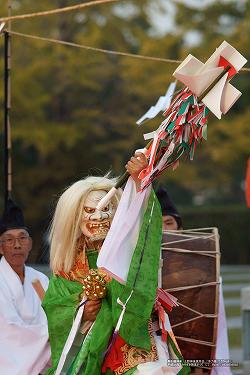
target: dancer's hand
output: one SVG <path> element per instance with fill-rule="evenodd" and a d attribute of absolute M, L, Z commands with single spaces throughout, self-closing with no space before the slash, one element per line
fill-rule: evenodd
<path fill-rule="evenodd" d="M 126 169 L 134 180 L 136 184 L 137 190 L 141 189 L 140 188 L 140 184 L 141 182 L 138 177 L 139 173 L 148 166 L 148 164 L 146 156 L 141 152 L 135 152 L 135 154 L 128 162 L 125 167 Z"/>
<path fill-rule="evenodd" d="M 94 322 L 99 311 L 101 307 L 101 299 L 97 299 L 99 300 L 88 300 L 85 306 L 82 320 L 85 321 L 89 321 Z"/>

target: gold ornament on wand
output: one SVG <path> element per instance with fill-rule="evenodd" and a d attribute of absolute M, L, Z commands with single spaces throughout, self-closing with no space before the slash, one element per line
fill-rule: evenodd
<path fill-rule="evenodd" d="M 106 290 L 107 276 L 105 273 L 97 269 L 91 269 L 88 274 L 83 280 L 83 292 L 86 297 L 90 300 L 95 300 L 105 298 L 106 294 Z"/>

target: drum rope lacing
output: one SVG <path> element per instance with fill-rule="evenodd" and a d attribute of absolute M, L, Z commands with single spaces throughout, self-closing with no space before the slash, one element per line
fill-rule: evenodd
<path fill-rule="evenodd" d="M 163 250 L 167 250 L 172 252 L 181 253 L 188 253 L 197 254 L 202 256 L 206 256 L 216 258 L 216 254 L 220 254 L 220 252 L 218 251 L 203 251 L 191 250 L 180 248 L 174 248 L 166 247 L 163 245 L 168 245 L 164 243 L 163 242 L 161 249 Z"/>
<path fill-rule="evenodd" d="M 213 282 L 204 283 L 193 285 L 180 287 L 172 288 L 164 289 L 168 292 L 179 291 L 186 290 L 194 288 L 205 287 L 215 285 L 220 285 L 220 281 L 217 281 Z"/>

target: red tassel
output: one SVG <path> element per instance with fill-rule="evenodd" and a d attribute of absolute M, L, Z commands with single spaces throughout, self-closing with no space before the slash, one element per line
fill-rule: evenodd
<path fill-rule="evenodd" d="M 158 302 L 169 311 L 171 312 L 173 307 L 174 307 L 178 306 L 177 299 L 177 298 L 173 296 L 164 290 L 160 288 L 157 288 L 156 301 Z"/>
<path fill-rule="evenodd" d="M 161 338 L 163 342 L 166 342 L 168 333 L 166 329 L 165 328 L 165 312 L 160 302 L 156 301 L 155 306 L 155 310 L 157 311 L 160 325 L 161 329 Z"/>

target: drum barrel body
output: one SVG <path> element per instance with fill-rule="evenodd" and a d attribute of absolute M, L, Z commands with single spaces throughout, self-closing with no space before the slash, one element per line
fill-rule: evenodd
<path fill-rule="evenodd" d="M 202 228 L 198 229 L 181 231 L 168 231 L 163 233 L 162 246 L 162 287 L 178 299 L 179 307 L 175 307 L 169 316 L 172 327 L 183 356 L 193 368 L 193 373 L 199 374 L 210 374 L 212 366 L 211 365 L 215 357 L 218 317 L 219 291 L 220 277 L 220 262 L 219 239 L 217 228 Z"/>

